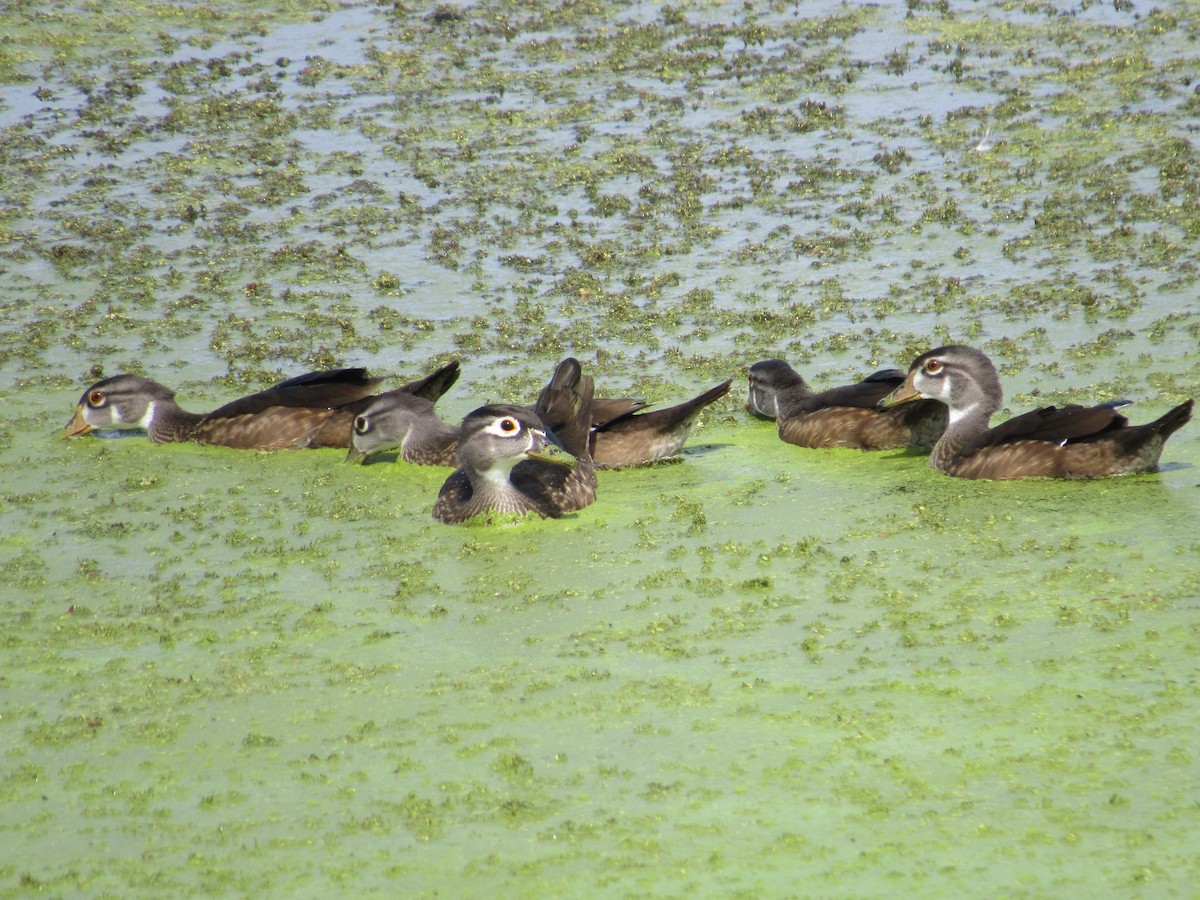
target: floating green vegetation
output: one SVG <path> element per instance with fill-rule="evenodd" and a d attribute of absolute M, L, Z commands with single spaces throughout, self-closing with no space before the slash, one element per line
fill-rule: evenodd
<path fill-rule="evenodd" d="M 0 431 L 0 642 L 5 650 L 0 789 L 8 816 L 0 878 L 19 892 L 137 896 L 281 892 L 571 894 L 582 882 L 611 893 L 788 894 L 800 879 L 816 894 L 970 894 L 984 880 L 999 893 L 1189 892 L 1196 812 L 1178 791 L 1194 763 L 1197 442 L 1193 425 L 1171 438 L 1160 475 L 1092 483 L 964 484 L 932 472 L 920 454 L 799 450 L 742 409 L 748 363 L 786 356 L 819 388 L 907 362 L 936 342 L 970 341 L 997 359 L 1013 413 L 1039 404 L 1131 398 L 1136 422 L 1200 391 L 1196 172 L 1193 6 L 911 3 L 811 11 L 778 4 L 243 3 L 8 5 L 0 14 L 0 258 L 0 396 L 9 412 Z M 264 454 L 126 440 L 56 439 L 85 385 L 120 370 L 146 374 L 177 390 L 186 408 L 206 409 L 314 366 L 366 365 L 395 385 L 457 358 L 464 376 L 438 404 L 448 422 L 488 399 L 529 403 L 564 354 L 579 355 L 605 396 L 642 396 L 661 408 L 731 377 L 735 389 L 699 419 L 681 462 L 601 474 L 598 503 L 560 521 L 505 518 L 446 529 L 429 514 L 446 472 L 391 463 L 344 467 L 340 451 Z"/>

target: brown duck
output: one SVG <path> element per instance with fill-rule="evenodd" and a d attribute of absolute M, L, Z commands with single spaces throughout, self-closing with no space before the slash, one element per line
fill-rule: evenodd
<path fill-rule="evenodd" d="M 592 426 L 589 438 L 589 451 L 597 468 L 613 468 L 639 465 L 676 455 L 684 444 L 697 417 L 704 408 L 728 392 L 731 383 L 727 381 L 688 401 L 665 409 L 644 412 L 646 401 L 623 398 L 594 398 L 592 405 Z M 347 458 L 349 462 L 362 462 L 374 455 L 397 450 L 401 459 L 416 464 L 457 466 L 457 442 L 462 429 L 443 422 L 436 414 L 432 402 L 391 391 L 376 398 L 366 405 L 353 422 L 352 448 Z M 550 412 L 550 420 L 543 423 L 556 434 L 563 426 Z"/>
<path fill-rule="evenodd" d="M 84 392 L 64 436 L 75 437 L 96 431 L 141 429 L 156 443 L 185 441 L 241 449 L 272 450 L 350 446 L 352 423 L 359 410 L 370 401 L 383 379 L 368 376 L 363 368 L 352 368 L 309 373 L 286 380 L 266 390 L 234 401 L 206 414 L 191 413 L 179 407 L 173 391 L 153 381 L 128 374 L 117 375 L 95 383 Z M 458 379 L 459 363 L 453 362 L 426 377 L 400 387 L 397 391 L 435 400 Z"/>
<path fill-rule="evenodd" d="M 949 407 L 949 425 L 929 458 L 934 469 L 961 478 L 1002 480 L 1029 477 L 1086 478 L 1155 471 L 1166 439 L 1190 419 L 1194 401 L 1189 399 L 1152 423 L 1132 426 L 1117 410 L 1126 404 L 1124 400 L 1092 407 L 1074 405 L 1039 408 L 989 428 L 989 420 L 1003 402 L 1003 391 L 994 365 L 983 352 L 959 344 L 932 349 L 915 360 L 903 384 L 880 404 L 890 408 L 922 398 L 934 399 Z"/>
<path fill-rule="evenodd" d="M 458 443 L 459 468 L 444 483 L 434 508 L 434 517 L 443 523 L 458 524 L 488 512 L 520 515 L 533 512 L 544 518 L 556 518 L 589 505 L 595 500 L 596 472 L 588 450 L 593 386 L 592 378 L 582 376 L 578 361 L 569 358 L 560 363 L 533 410 L 523 407 L 496 404 L 484 406 L 468 414 L 461 425 Z M 557 434 L 563 448 L 577 458 L 573 466 L 542 457 L 550 439 L 542 415 L 561 423 Z"/>
<path fill-rule="evenodd" d="M 677 455 L 682 449 L 696 420 L 703 409 L 728 393 L 732 380 L 728 380 L 685 402 L 659 410 L 646 410 L 646 401 L 630 399 L 598 399 L 593 404 L 589 448 L 597 467 L 606 469 L 640 465 Z"/>
<path fill-rule="evenodd" d="M 783 359 L 769 359 L 753 364 L 749 370 L 749 396 L 747 407 L 757 415 L 776 420 L 779 437 L 786 442 L 806 448 L 847 448 L 877 451 L 912 447 L 926 449 L 933 446 L 946 427 L 947 415 L 945 407 L 935 401 L 924 401 L 908 406 L 885 410 L 878 409 L 878 402 L 904 382 L 904 373 L 897 369 L 880 370 L 857 383 L 814 393 L 802 377 Z"/>

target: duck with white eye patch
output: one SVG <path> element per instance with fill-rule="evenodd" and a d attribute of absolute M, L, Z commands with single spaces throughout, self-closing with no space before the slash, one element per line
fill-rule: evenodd
<path fill-rule="evenodd" d="M 646 401 L 629 398 L 593 398 L 589 452 L 597 469 L 636 466 L 677 455 L 681 450 L 702 410 L 729 392 L 729 380 L 689 400 L 665 409 L 646 410 Z M 373 457 L 395 451 L 400 459 L 412 464 L 457 466 L 457 445 L 460 429 L 440 420 L 432 403 L 417 397 L 391 392 L 379 396 L 363 408 L 353 423 L 352 447 L 347 456 L 347 463 L 365 463 Z M 553 430 L 562 424 L 549 420 L 545 424 Z"/>
<path fill-rule="evenodd" d="M 236 400 L 208 413 L 192 413 L 181 408 L 175 401 L 175 392 L 151 380 L 128 374 L 116 375 L 92 384 L 83 394 L 63 436 L 73 438 L 94 433 L 145 431 L 152 443 L 187 442 L 241 449 L 274 450 L 351 446 L 352 422 L 359 411 L 375 397 L 382 378 L 368 376 L 364 368 L 350 368 L 307 373 L 286 380 L 260 392 Z M 443 394 L 459 376 L 459 363 L 453 362 L 390 393 L 402 394 L 431 403 Z"/>
<path fill-rule="evenodd" d="M 990 417 L 1002 406 L 1003 392 L 994 364 L 982 351 L 962 345 L 947 345 L 922 354 L 913 363 L 903 384 L 880 402 L 881 407 L 891 407 L 924 398 L 938 400 L 949 408 L 949 425 L 931 453 L 930 464 L 942 473 L 961 478 L 1003 480 L 1030 477 L 1088 478 L 1155 471 L 1167 438 L 1191 419 L 1193 402 L 1190 398 L 1153 422 L 1133 426 L 1118 412 L 1128 401 L 1115 401 L 1091 407 L 1073 405 L 1035 409 L 989 428 Z"/>
<path fill-rule="evenodd" d="M 494 403 L 469 412 L 460 427 L 457 451 L 460 466 L 444 483 L 434 508 L 434 518 L 448 524 L 458 524 L 488 512 L 517 515 L 536 513 L 543 518 L 557 518 L 590 505 L 595 500 L 596 472 L 588 447 L 591 419 L 593 380 L 582 375 L 579 363 L 571 357 L 561 362 L 533 409 Z M 574 457 L 573 466 L 548 455 L 549 447 L 556 444 Z M 561 423 L 555 435 L 547 430 L 542 417 Z"/>

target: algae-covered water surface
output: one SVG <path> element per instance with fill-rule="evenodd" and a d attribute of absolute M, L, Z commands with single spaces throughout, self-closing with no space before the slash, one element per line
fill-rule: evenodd
<path fill-rule="evenodd" d="M 1192 422 L 1168 442 L 1159 474 L 1086 482 L 964 482 L 937 474 L 915 452 L 801 451 L 742 409 L 748 364 L 785 356 L 820 387 L 845 382 L 951 340 L 983 347 L 1002 370 L 1009 413 L 1048 403 L 1130 400 L 1136 422 L 1200 393 L 1200 85 L 1194 68 L 1200 9 L 1189 3 L 796 3 L 229 3 L 11 4 L 0 11 L 0 522 L 0 799 L 0 892 L 7 896 L 365 895 L 408 896 L 1191 896 L 1199 873 L 1200 429 Z M 604 393 L 674 403 L 732 376 L 735 390 L 703 415 L 680 461 L 600 474 L 597 503 L 561 520 L 441 526 L 429 514 L 446 471 L 388 462 L 348 467 L 338 451 L 267 453 L 59 436 L 84 386 L 130 370 L 173 387 L 184 407 L 200 411 L 311 368 L 363 364 L 397 385 L 456 358 L 465 374 L 438 407 L 449 421 L 490 399 L 527 403 L 566 354 L 578 356 Z"/>

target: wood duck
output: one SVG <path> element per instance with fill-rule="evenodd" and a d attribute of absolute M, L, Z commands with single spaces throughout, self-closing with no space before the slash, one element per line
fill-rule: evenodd
<path fill-rule="evenodd" d="M 876 405 L 904 381 L 904 373 L 897 369 L 880 370 L 857 383 L 814 393 L 802 377 L 783 359 L 767 359 L 750 366 L 748 409 L 761 416 L 776 420 L 779 437 L 786 442 L 806 448 L 849 448 L 874 451 L 907 448 L 931 448 L 943 433 L 947 422 L 947 411 L 936 401 L 924 401 L 905 407 L 882 410 Z"/>
<path fill-rule="evenodd" d="M 690 430 L 701 410 L 728 392 L 731 383 L 727 381 L 684 403 L 662 410 L 643 412 L 645 401 L 626 398 L 594 398 L 592 405 L 592 428 L 589 440 L 589 450 L 596 468 L 613 468 L 638 465 L 677 454 L 688 437 Z M 456 451 L 460 429 L 449 425 L 438 418 L 431 403 L 421 403 L 415 398 L 391 391 L 374 399 L 362 410 L 353 423 L 353 447 L 346 459 L 351 462 L 364 462 L 373 455 L 396 450 L 404 461 L 418 464 L 458 466 Z M 560 431 L 564 423 L 555 421 L 551 412 L 550 420 L 544 422 L 554 433 Z"/>
<path fill-rule="evenodd" d="M 596 401 L 593 405 L 590 450 L 598 468 L 616 468 L 634 466 L 677 455 L 682 449 L 699 414 L 707 406 L 724 396 L 730 390 L 730 379 L 685 402 L 660 410 L 644 411 L 646 401 L 625 399 Z"/>
<path fill-rule="evenodd" d="M 487 405 L 467 414 L 461 426 L 458 443 L 459 468 L 445 481 L 434 507 L 434 517 L 444 523 L 457 524 L 487 512 L 522 515 L 533 511 L 543 518 L 555 518 L 587 506 L 595 500 L 596 472 L 588 450 L 593 386 L 591 377 L 582 377 L 579 363 L 570 357 L 561 363 L 533 409 L 509 405 Z M 541 413 L 562 423 L 557 434 L 563 448 L 577 458 L 574 467 L 542 456 L 550 440 Z"/>
<path fill-rule="evenodd" d="M 75 437 L 96 431 L 142 429 L 154 443 L 185 441 L 241 449 L 270 450 L 350 446 L 352 423 L 359 410 L 370 400 L 383 379 L 367 376 L 365 369 L 353 368 L 309 373 L 290 378 L 266 390 L 234 401 L 206 414 L 186 412 L 174 401 L 174 392 L 156 382 L 123 373 L 95 383 L 84 392 L 64 436 Z M 400 391 L 431 400 L 441 396 L 458 378 L 460 364 L 453 362 L 423 378 L 403 386 Z"/>
<path fill-rule="evenodd" d="M 644 411 L 649 404 L 644 400 L 629 398 L 595 398 L 592 404 L 592 421 L 588 447 L 597 469 L 608 469 L 635 466 L 674 456 L 680 452 L 700 412 L 728 392 L 732 380 L 728 380 L 690 400 L 662 410 Z M 562 425 L 551 416 L 545 422 L 556 434 Z"/>
<path fill-rule="evenodd" d="M 352 445 L 347 456 L 347 462 L 364 463 L 373 456 L 395 450 L 403 461 L 413 464 L 458 467 L 457 449 L 461 429 L 444 422 L 438 417 L 433 401 L 400 390 L 384 393 L 372 399 L 356 416 L 352 425 Z"/>
<path fill-rule="evenodd" d="M 1092 407 L 1073 405 L 1035 409 L 990 428 L 989 419 L 1002 406 L 1003 392 L 994 364 L 984 353 L 970 347 L 954 345 L 933 349 L 915 359 L 903 384 L 880 403 L 889 407 L 923 398 L 935 399 L 949 407 L 949 425 L 930 456 L 932 467 L 954 477 L 998 480 L 1031 477 L 1086 478 L 1155 471 L 1166 439 L 1191 418 L 1193 401 L 1189 399 L 1152 423 L 1133 426 L 1117 410 L 1127 404 L 1124 400 Z"/>

